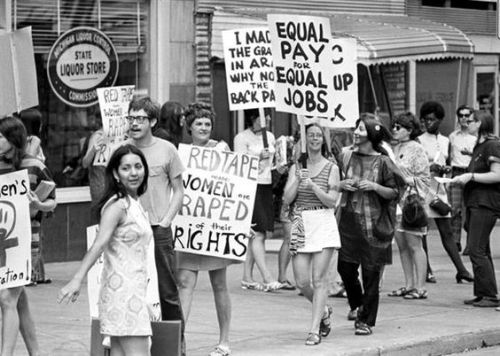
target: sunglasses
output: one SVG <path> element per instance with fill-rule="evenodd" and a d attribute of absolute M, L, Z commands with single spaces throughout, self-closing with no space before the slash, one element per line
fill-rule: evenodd
<path fill-rule="evenodd" d="M 469 114 L 463 114 L 459 113 L 457 116 L 459 117 L 457 118 L 467 118 L 471 116 L 470 112 Z"/>
<path fill-rule="evenodd" d="M 407 129 L 406 127 L 399 124 L 395 124 L 391 127 L 395 130 L 398 131 L 402 128 Z"/>

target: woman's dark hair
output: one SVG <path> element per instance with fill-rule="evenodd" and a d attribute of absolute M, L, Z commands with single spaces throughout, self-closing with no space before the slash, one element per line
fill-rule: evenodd
<path fill-rule="evenodd" d="M 255 108 L 253 109 L 248 109 L 244 110 L 244 125 L 245 129 L 252 127 L 255 120 L 259 118 L 259 109 Z M 264 115 L 266 116 L 271 114 L 269 109 L 268 108 L 264 108 Z"/>
<path fill-rule="evenodd" d="M 474 120 L 480 122 L 480 126 L 478 132 L 478 138 L 492 136 L 494 132 L 494 118 L 492 114 L 488 111 L 480 110 L 482 111 L 476 111 L 474 114 Z"/>
<path fill-rule="evenodd" d="M 388 155 L 387 151 L 381 146 L 382 141 L 388 142 L 393 138 L 389 131 L 381 122 L 376 116 L 370 113 L 362 113 L 357 121 L 355 126 L 358 127 L 361 121 L 365 124 L 367 135 L 368 140 L 372 143 L 374 150 L 383 154 Z"/>
<path fill-rule="evenodd" d="M 394 124 L 398 124 L 403 127 L 410 131 L 410 140 L 414 140 L 423 133 L 422 132 L 420 120 L 417 119 L 413 113 L 409 112 L 405 112 L 400 114 L 396 116 L 394 120 Z"/>
<path fill-rule="evenodd" d="M 105 173 L 105 184 L 106 186 L 104 195 L 98 203 L 97 206 L 99 212 L 109 199 L 115 195 L 117 196 L 116 200 L 121 198 L 127 196 L 127 191 L 121 182 L 116 180 L 113 173 L 117 171 L 123 157 L 128 154 L 134 154 L 140 157 L 145 172 L 143 181 L 139 187 L 137 192 L 140 197 L 146 191 L 149 171 L 146 159 L 143 153 L 136 147 L 130 144 L 126 144 L 117 148 L 111 156 L 108 162 Z"/>
<path fill-rule="evenodd" d="M 25 150 L 27 141 L 27 134 L 25 126 L 19 118 L 12 116 L 8 116 L 0 119 L 0 132 L 5 138 L 12 146 L 13 154 L 11 160 L 14 167 L 17 171 L 20 167 L 22 159 L 25 154 Z"/>
<path fill-rule="evenodd" d="M 26 128 L 27 134 L 29 136 L 33 135 L 37 136 L 40 134 L 40 130 L 42 122 L 42 115 L 40 111 L 34 108 L 30 108 L 22 111 L 19 114 L 19 116 Z"/>
<path fill-rule="evenodd" d="M 198 102 L 195 103 L 189 104 L 185 114 L 186 118 L 186 129 L 189 135 L 191 135 L 191 126 L 196 119 L 201 118 L 208 118 L 211 122 L 213 127 L 215 115 L 211 109 L 211 107 L 209 104 Z"/>
<path fill-rule="evenodd" d="M 440 120 L 444 119 L 445 113 L 443 106 L 439 103 L 434 101 L 428 101 L 424 103 L 420 109 L 420 117 L 423 118 L 429 114 L 434 113 L 436 118 Z"/>
<path fill-rule="evenodd" d="M 167 132 L 177 144 L 182 140 L 182 130 L 181 121 L 184 114 L 184 107 L 180 103 L 172 101 L 166 101 L 162 106 L 160 111 L 159 122 L 159 126 L 164 128 Z"/>
<path fill-rule="evenodd" d="M 322 156 L 328 159 L 332 156 L 332 154 L 328 148 L 328 146 L 324 130 L 320 125 L 316 123 L 314 123 L 306 125 L 305 129 L 306 135 L 310 128 L 315 127 L 319 128 L 322 134 L 323 142 L 321 146 L 321 152 Z"/>

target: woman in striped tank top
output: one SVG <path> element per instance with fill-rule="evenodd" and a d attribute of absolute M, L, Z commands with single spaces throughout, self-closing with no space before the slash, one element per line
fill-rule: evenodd
<path fill-rule="evenodd" d="M 331 307 L 326 306 L 327 294 L 327 271 L 335 246 L 335 241 L 333 235 L 314 229 L 316 233 L 305 235 L 303 215 L 306 211 L 329 209 L 334 208 L 338 197 L 339 171 L 337 165 L 326 159 L 329 155 L 323 130 L 316 124 L 306 126 L 307 168 L 301 168 L 298 163 L 291 167 L 284 193 L 284 203 L 290 206 L 290 216 L 292 223 L 292 234 L 290 244 L 290 250 L 295 278 L 298 287 L 306 298 L 312 303 L 312 317 L 310 330 L 305 345 L 318 345 L 321 341 L 321 337 L 326 337 L 330 331 L 330 316 L 332 312 Z M 331 220 L 335 219 L 333 210 L 331 210 Z M 316 221 L 317 225 L 321 225 L 321 221 Z"/>

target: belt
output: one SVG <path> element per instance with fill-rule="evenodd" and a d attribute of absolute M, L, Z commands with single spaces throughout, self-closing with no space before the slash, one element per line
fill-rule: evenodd
<path fill-rule="evenodd" d="M 452 166 L 452 173 L 464 173 L 468 172 L 468 168 L 466 167 L 460 167 Z"/>

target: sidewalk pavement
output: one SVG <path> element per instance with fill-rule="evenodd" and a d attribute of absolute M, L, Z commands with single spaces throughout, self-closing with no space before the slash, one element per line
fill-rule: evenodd
<path fill-rule="evenodd" d="M 281 291 L 270 293 L 242 290 L 240 284 L 242 265 L 236 264 L 228 268 L 228 282 L 232 299 L 233 312 L 230 337 L 233 355 L 319 355 L 437 355 L 458 352 L 483 346 L 500 344 L 500 313 L 491 308 L 477 308 L 463 304 L 463 300 L 472 298 L 472 284 L 455 284 L 455 271 L 440 242 L 439 235 L 432 229 L 428 239 L 431 253 L 431 263 L 438 280 L 438 284 L 428 284 L 429 298 L 425 300 L 409 300 L 388 297 L 387 293 L 404 285 L 397 247 L 393 248 L 393 265 L 386 268 L 377 324 L 372 336 L 354 336 L 353 322 L 345 320 L 349 309 L 345 298 L 329 298 L 328 302 L 334 306 L 332 333 L 317 346 L 305 346 L 304 342 L 307 335 L 311 312 L 311 305 L 295 291 Z M 52 284 L 28 288 L 29 299 L 36 321 L 38 335 L 43 354 L 53 356 L 72 356 L 89 355 L 90 333 L 87 296 L 84 290 L 78 301 L 71 305 L 58 305 L 55 300 L 59 290 L 71 277 L 78 267 L 78 262 L 46 264 L 47 273 L 53 280 Z M 186 330 L 187 351 L 189 356 L 207 355 L 218 341 L 218 328 L 212 294 L 207 273 L 200 273 L 189 320 Z M 492 250 L 497 273 L 500 277 L 500 226 L 497 225 L 492 235 Z M 276 276 L 277 270 L 277 253 L 267 253 L 267 263 Z M 15 355 L 22 356 L 27 355 L 23 340 L 19 337 Z M 281 242 L 273 239 L 267 245 L 269 251 L 277 251 Z M 469 257 L 463 257 L 467 267 L 471 271 Z M 290 267 L 287 275 L 293 280 L 292 272 Z"/>

